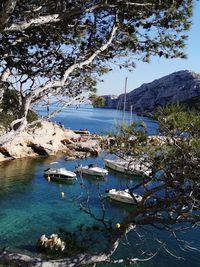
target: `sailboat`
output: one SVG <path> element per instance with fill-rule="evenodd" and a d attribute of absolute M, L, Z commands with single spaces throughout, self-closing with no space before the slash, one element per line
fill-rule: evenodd
<path fill-rule="evenodd" d="M 120 172 L 126 174 L 134 175 L 139 176 L 149 176 L 151 173 L 150 164 L 148 163 L 142 163 L 142 160 L 136 159 L 135 160 L 131 158 L 132 159 L 114 159 L 116 160 L 108 159 L 104 159 L 104 162 L 105 166 L 115 171 Z M 123 106 L 122 125 L 126 124 L 125 123 L 125 117 L 126 105 L 127 85 L 127 78 L 126 76 L 125 80 L 124 97 Z M 130 124 L 131 126 L 132 120 L 132 104 L 131 107 Z"/>
<path fill-rule="evenodd" d="M 118 102 L 117 107 L 118 110 L 122 110 L 122 120 L 121 124 L 124 125 L 125 123 L 125 115 L 127 110 L 128 112 L 127 105 L 127 85 L 128 79 L 129 78 L 125 77 L 125 83 L 124 90 L 124 94 L 122 96 L 124 97 L 120 97 Z M 133 105 L 130 105 L 130 110 L 129 125 L 133 124 L 132 123 L 133 117 Z"/>
<path fill-rule="evenodd" d="M 127 76 L 125 79 L 125 86 L 124 99 L 123 108 L 123 112 L 122 123 L 124 123 L 125 116 L 126 106 L 126 102 L 127 88 Z"/>

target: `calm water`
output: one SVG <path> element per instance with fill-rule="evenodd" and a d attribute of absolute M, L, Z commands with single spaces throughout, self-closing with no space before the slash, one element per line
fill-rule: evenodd
<path fill-rule="evenodd" d="M 89 216 L 80 211 L 79 204 L 86 202 L 86 191 L 90 191 L 90 198 L 89 202 L 92 210 L 96 215 L 100 216 L 101 212 L 98 192 L 104 193 L 107 188 L 126 188 L 128 184 L 134 184 L 138 181 L 139 177 L 129 177 L 111 172 L 105 180 L 97 180 L 93 178 L 83 177 L 83 182 L 80 178 L 73 184 L 61 184 L 53 182 L 48 183 L 43 176 L 43 170 L 50 166 L 65 167 L 73 170 L 77 163 L 83 164 L 96 163 L 100 166 L 104 166 L 102 159 L 104 155 L 101 155 L 97 158 L 90 158 L 85 160 L 81 160 L 66 162 L 62 156 L 43 158 L 17 160 L 0 164 L 0 230 L 0 248 L 7 247 L 12 251 L 18 251 L 33 255 L 37 255 L 35 245 L 39 237 L 43 234 L 48 235 L 54 233 L 58 233 L 62 229 L 70 231 L 75 231 L 78 225 L 87 223 L 88 226 L 95 222 Z M 134 232 L 129 236 L 129 244 L 121 244 L 114 257 L 127 256 L 137 257 L 141 249 L 145 251 L 155 249 L 156 245 L 152 237 L 166 240 L 171 252 L 178 256 L 182 256 L 186 260 L 177 260 L 162 250 L 158 254 L 154 259 L 146 263 L 141 264 L 141 266 L 148 266 L 163 267 L 172 266 L 179 267 L 200 266 L 199 252 L 190 252 L 181 250 L 175 240 L 169 237 L 169 233 L 153 229 L 149 226 L 139 230 L 143 241 L 143 235 L 146 241 L 139 245 L 138 244 L 142 242 Z M 110 131 L 113 127 L 113 121 L 116 117 L 117 111 L 83 108 L 79 114 L 77 110 L 71 109 L 57 117 L 65 126 L 73 129 L 86 128 L 92 132 L 99 132 Z M 131 207 L 111 202 L 105 199 L 104 203 L 108 211 L 106 217 L 112 220 L 113 224 L 121 221 L 123 217 L 127 215 Z M 184 235 L 178 236 L 181 238 L 186 238 L 195 245 L 200 247 L 199 235 L 199 231 L 194 230 Z M 149 132 L 154 133 L 157 127 L 155 123 L 150 120 L 146 119 Z M 65 192 L 65 199 L 60 199 L 60 192 Z M 127 121 L 130 114 L 126 113 Z M 95 243 L 94 247 L 99 245 Z"/>
<path fill-rule="evenodd" d="M 115 125 L 121 123 L 123 116 L 123 112 L 115 109 L 94 109 L 89 106 L 83 106 L 77 109 L 72 107 L 73 108 L 69 108 L 65 111 L 55 117 L 55 120 L 62 122 L 65 126 L 69 128 L 74 129 L 86 128 L 93 133 L 95 132 L 99 134 L 103 134 L 115 130 Z M 140 117 L 133 113 L 132 116 L 130 112 L 124 112 L 124 122 L 129 125 L 131 121 L 138 121 L 136 122 L 144 121 L 146 125 L 149 134 L 155 134 L 156 130 L 158 127 L 155 121 L 152 120 L 145 117 Z"/>

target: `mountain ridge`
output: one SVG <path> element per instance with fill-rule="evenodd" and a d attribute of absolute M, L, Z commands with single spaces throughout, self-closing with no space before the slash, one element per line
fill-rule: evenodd
<path fill-rule="evenodd" d="M 166 106 L 166 105 L 179 102 L 188 105 L 198 105 L 200 102 L 200 73 L 195 72 L 190 70 L 182 70 L 167 75 L 151 82 L 142 84 L 141 86 L 133 90 L 126 94 L 126 110 L 130 110 L 132 104 L 132 110 L 136 112 L 151 112 L 155 110 L 159 106 Z M 124 94 L 122 94 L 117 97 L 112 95 L 105 95 L 101 96 L 105 99 L 105 103 L 104 107 L 107 108 L 123 109 L 124 101 Z"/>

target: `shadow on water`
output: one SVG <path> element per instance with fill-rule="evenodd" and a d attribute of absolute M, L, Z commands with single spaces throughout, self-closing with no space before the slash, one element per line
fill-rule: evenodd
<path fill-rule="evenodd" d="M 45 179 L 47 183 L 54 183 L 58 185 L 72 185 L 76 183 L 77 179 L 72 180 L 62 179 L 58 180 L 60 179 L 55 179 L 51 178 L 48 182 L 48 177 L 44 177 L 44 176 L 43 174 L 44 181 Z"/>
<path fill-rule="evenodd" d="M 16 191 L 17 189 L 24 190 L 22 189 L 27 190 L 27 186 L 31 186 L 32 181 L 38 165 L 45 164 L 45 162 L 50 162 L 52 158 L 43 157 L 39 157 L 37 158 L 29 158 L 17 159 L 9 161 L 3 162 L 0 165 L 0 196 L 3 196 L 12 192 L 12 191 Z"/>
<path fill-rule="evenodd" d="M 130 180 L 132 179 L 136 182 L 140 182 L 142 178 L 139 176 L 132 175 L 128 174 L 121 173 L 113 170 L 109 168 L 108 167 L 109 174 L 118 178 L 130 179 Z"/>
<path fill-rule="evenodd" d="M 10 194 L 12 191 L 16 191 L 18 189 L 22 190 L 23 188 L 27 191 L 27 186 L 31 185 L 31 183 L 34 171 L 37 163 L 34 164 L 34 160 L 30 159 L 29 160 L 19 159 L 20 160 L 15 160 L 2 163 L 0 166 L 0 188 L 1 188 L 0 192 L 0 196 L 2 196 L 6 194 Z"/>
<path fill-rule="evenodd" d="M 107 203 L 109 209 L 110 208 L 114 208 L 114 207 L 118 209 L 122 209 L 122 210 L 127 212 L 128 213 L 133 211 L 136 207 L 136 205 L 128 204 L 129 203 L 124 203 L 110 199 L 111 198 L 106 198 L 106 200 L 108 204 Z"/>
<path fill-rule="evenodd" d="M 82 174 L 82 179 L 81 176 L 78 175 L 78 181 L 80 184 L 84 183 L 85 180 L 87 180 L 87 183 L 92 184 L 98 184 L 102 182 L 106 182 L 108 178 L 106 176 L 104 177 L 97 176 L 85 174 Z"/>

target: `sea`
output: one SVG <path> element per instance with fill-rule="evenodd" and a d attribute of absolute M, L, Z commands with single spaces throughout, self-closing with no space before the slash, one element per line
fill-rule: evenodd
<path fill-rule="evenodd" d="M 37 241 L 42 234 L 49 235 L 56 233 L 62 237 L 66 232 L 81 235 L 85 238 L 90 238 L 90 229 L 95 225 L 101 228 L 101 224 L 98 220 L 104 217 L 111 222 L 113 227 L 118 223 L 121 223 L 123 219 L 134 207 L 124 204 L 117 203 L 109 200 L 105 197 L 106 190 L 111 188 L 124 189 L 130 186 L 134 185 L 140 181 L 140 177 L 128 176 L 111 171 L 105 179 L 97 179 L 93 177 L 86 176 L 80 177 L 73 183 L 64 184 L 51 181 L 49 183 L 43 176 L 43 171 L 49 167 L 64 167 L 73 171 L 77 164 L 87 164 L 96 163 L 98 166 L 103 167 L 103 159 L 110 155 L 103 153 L 96 157 L 92 157 L 87 159 L 70 161 L 66 161 L 63 155 L 15 160 L 1 163 L 0 168 L 0 249 L 6 249 L 13 252 L 17 252 L 33 256 L 41 257 L 44 255 L 36 249 Z M 165 267 L 169 266 L 178 267 L 200 267 L 200 234 L 198 229 L 193 229 L 189 231 L 174 233 L 149 226 L 145 226 L 133 231 L 121 241 L 119 247 L 113 256 L 116 259 L 127 257 L 138 257 L 142 259 L 147 258 L 157 251 L 157 253 L 151 260 L 138 262 L 138 265 L 148 267 Z M 90 106 L 81 106 L 80 108 L 72 107 L 59 114 L 53 119 L 61 123 L 67 128 L 78 130 L 79 129 L 87 129 L 92 133 L 103 134 L 115 131 L 116 125 L 124 120 L 128 124 L 134 121 L 140 122 L 144 121 L 149 135 L 157 134 L 158 130 L 158 124 L 151 119 L 138 116 L 129 112 L 122 113 L 122 111 L 109 109 L 93 108 Z M 105 239 L 105 237 L 100 230 L 92 240 L 88 247 L 88 251 L 93 252 L 103 247 Z M 80 209 L 80 205 L 89 209 L 96 219 Z M 101 264 L 98 266 L 115 266 L 112 264 Z M 180 246 L 180 244 L 187 244 L 187 249 Z M 61 192 L 64 192 L 64 198 L 61 198 Z M 166 244 L 161 246 L 161 241 Z M 41 113 L 45 113 L 44 109 Z"/>

